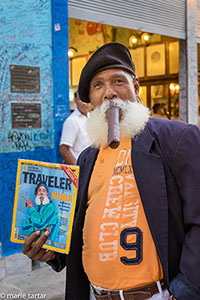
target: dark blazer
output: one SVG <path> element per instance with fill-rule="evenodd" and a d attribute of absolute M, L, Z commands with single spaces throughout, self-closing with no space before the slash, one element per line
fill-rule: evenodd
<path fill-rule="evenodd" d="M 200 131 L 196 126 L 187 124 L 179 121 L 172 121 L 161 119 L 151 118 L 143 131 L 136 139 L 132 140 L 132 163 L 135 176 L 141 198 L 150 229 L 163 267 L 165 278 L 168 284 L 170 292 L 174 295 L 177 300 L 200 300 Z M 66 264 L 67 266 L 66 300 L 89 300 L 89 283 L 82 265 L 82 230 L 84 221 L 87 199 L 88 186 L 96 158 L 99 150 L 89 147 L 80 156 L 78 160 L 80 167 L 80 173 L 78 194 L 76 212 L 72 236 L 70 253 L 67 258 L 63 255 L 57 254 L 54 260 L 51 264 L 56 271 L 61 270 Z"/>

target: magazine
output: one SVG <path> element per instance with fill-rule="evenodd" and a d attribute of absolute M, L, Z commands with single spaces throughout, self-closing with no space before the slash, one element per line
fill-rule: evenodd
<path fill-rule="evenodd" d="M 59 164 L 36 161 L 22 159 L 18 159 L 18 164 L 15 195 L 12 224 L 11 237 L 11 242 L 24 243 L 26 239 L 32 232 L 40 230 L 41 234 L 46 230 L 50 231 L 50 236 L 43 246 L 44 248 L 63 253 L 69 254 L 71 234 L 73 222 L 76 203 L 79 170 L 79 166 L 71 166 Z"/>

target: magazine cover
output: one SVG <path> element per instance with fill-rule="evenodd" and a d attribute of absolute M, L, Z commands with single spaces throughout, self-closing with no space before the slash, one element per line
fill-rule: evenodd
<path fill-rule="evenodd" d="M 46 230 L 50 231 L 50 235 L 43 247 L 55 251 L 63 253 L 69 253 L 71 234 L 75 210 L 79 171 L 79 166 L 71 166 L 21 159 L 18 162 L 15 196 L 11 235 L 11 242 L 24 243 L 27 237 L 34 231 L 41 230 L 41 234 Z"/>

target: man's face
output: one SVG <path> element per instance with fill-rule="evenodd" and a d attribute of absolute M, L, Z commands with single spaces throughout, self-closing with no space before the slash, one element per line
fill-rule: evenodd
<path fill-rule="evenodd" d="M 134 79 L 130 74 L 120 69 L 110 69 L 97 73 L 92 79 L 90 85 L 90 91 L 89 96 L 91 103 L 94 108 L 102 104 L 104 101 L 116 99 L 128 100 L 135 103 L 139 90 L 139 86 L 138 79 Z"/>
<path fill-rule="evenodd" d="M 48 196 L 49 194 L 44 186 L 40 186 L 38 190 L 37 195 L 44 195 Z"/>
<path fill-rule="evenodd" d="M 49 196 L 49 194 L 44 186 L 40 186 L 37 193 L 37 197 L 38 195 L 42 204 L 44 200 L 44 199 Z M 42 197 L 45 196 L 47 197 Z"/>
<path fill-rule="evenodd" d="M 78 109 L 83 115 L 87 116 L 89 109 L 89 104 L 87 103 L 85 103 L 78 98 L 76 98 L 75 101 Z"/>

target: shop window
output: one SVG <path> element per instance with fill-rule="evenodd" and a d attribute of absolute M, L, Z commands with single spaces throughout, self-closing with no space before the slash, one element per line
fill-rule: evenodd
<path fill-rule="evenodd" d="M 139 96 L 142 100 L 144 105 L 147 106 L 147 87 L 145 86 L 140 86 L 139 92 Z"/>
<path fill-rule="evenodd" d="M 179 42 L 177 41 L 178 42 L 173 42 L 169 43 L 169 72 L 170 74 L 174 74 L 179 72 Z"/>
<path fill-rule="evenodd" d="M 167 110 L 168 108 L 168 100 L 167 85 L 152 85 L 151 88 L 151 106 L 152 108 L 154 104 L 161 103 L 166 106 Z"/>
<path fill-rule="evenodd" d="M 157 106 L 158 106 L 159 104 L 162 109 L 163 113 L 163 117 L 169 118 L 169 113 L 168 96 L 168 85 L 166 84 L 161 84 L 159 85 L 151 85 L 151 107 L 152 109 Z M 159 116 L 158 114 L 157 116 Z"/>
<path fill-rule="evenodd" d="M 170 114 L 173 119 L 178 119 L 179 117 L 179 95 L 180 87 L 178 83 L 171 83 L 169 84 L 170 100 Z"/>

